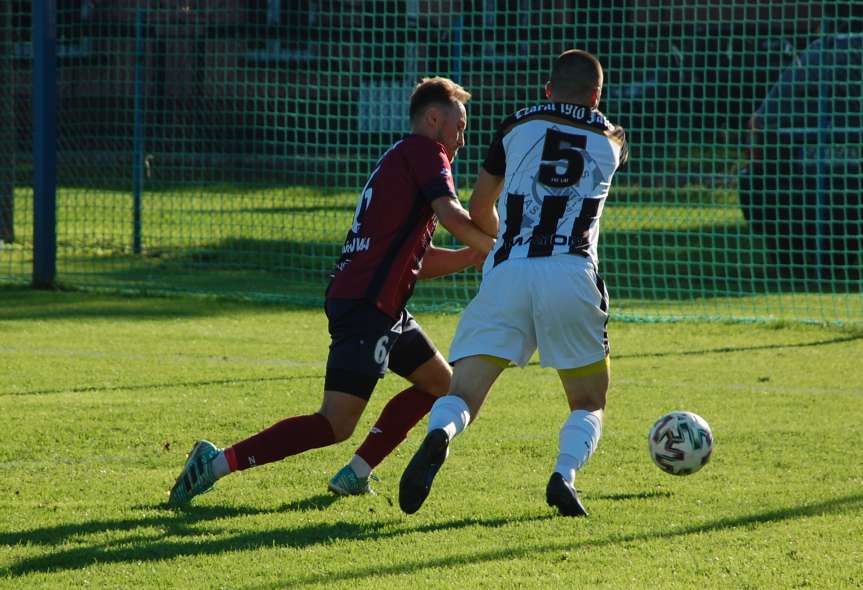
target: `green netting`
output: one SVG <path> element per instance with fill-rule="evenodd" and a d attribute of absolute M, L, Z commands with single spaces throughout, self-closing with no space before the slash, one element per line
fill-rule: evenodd
<path fill-rule="evenodd" d="M 603 218 L 599 255 L 616 316 L 634 319 L 704 318 L 863 321 L 861 262 L 861 9 L 851 2 L 633 1 L 620 3 L 528 0 L 342 1 L 227 0 L 200 2 L 58 0 L 58 112 L 57 281 L 70 287 L 227 294 L 317 304 L 353 213 L 357 193 L 379 154 L 407 129 L 406 101 L 418 77 L 437 74 L 454 78 L 472 92 L 467 141 L 454 170 L 465 199 L 495 125 L 515 108 L 540 100 L 552 56 L 578 46 L 596 53 L 607 69 L 602 111 L 628 129 L 632 163 L 617 175 Z M 32 258 L 31 97 L 30 2 L 6 0 L 0 8 L 0 282 L 29 282 Z M 413 308 L 459 308 L 474 294 L 480 276 L 472 272 L 420 284 Z M 442 231 L 435 242 L 451 243 Z"/>

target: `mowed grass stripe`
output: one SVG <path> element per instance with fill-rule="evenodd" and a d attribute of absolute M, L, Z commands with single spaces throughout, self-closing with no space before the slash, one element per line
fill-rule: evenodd
<path fill-rule="evenodd" d="M 227 445 L 290 415 L 313 412 L 319 407 L 328 337 L 321 310 L 208 301 L 0 290 L 0 332 L 3 336 L 0 367 L 0 394 L 0 427 L 9 434 L 0 447 L 0 588 L 110 587 L 339 588 L 644 588 L 668 579 L 685 588 L 855 588 L 863 586 L 863 485 L 859 454 L 862 338 L 852 330 L 795 324 L 611 323 L 613 381 L 601 446 L 577 480 L 591 517 L 585 520 L 560 519 L 544 505 L 544 487 L 556 455 L 557 431 L 568 413 L 556 374 L 536 366 L 505 371 L 475 423 L 457 440 L 425 506 L 416 516 L 404 516 L 397 507 L 398 478 L 424 433 L 424 422 L 378 469 L 377 496 L 337 499 L 325 491 L 328 478 L 349 458 L 388 399 L 405 385 L 397 376 L 383 379 L 350 441 L 230 477 L 184 512 L 164 509 L 164 499 L 191 443 L 200 436 Z M 706 417 L 718 441 L 712 461 L 694 477 L 674 478 L 655 469 L 646 451 L 646 432 L 661 412 L 686 408 Z M 418 319 L 445 352 L 458 316 L 423 314 Z M 41 346 L 69 352 L 66 356 L 40 356 Z M 296 362 L 297 367 L 266 364 L 270 360 Z"/>

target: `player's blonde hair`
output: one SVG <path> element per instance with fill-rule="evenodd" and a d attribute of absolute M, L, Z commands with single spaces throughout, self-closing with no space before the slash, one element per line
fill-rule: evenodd
<path fill-rule="evenodd" d="M 433 105 L 449 106 L 458 103 L 464 104 L 471 98 L 471 94 L 458 84 L 445 77 L 432 77 L 422 79 L 415 88 L 411 96 L 409 113 L 412 123 L 423 113 L 428 106 Z"/>

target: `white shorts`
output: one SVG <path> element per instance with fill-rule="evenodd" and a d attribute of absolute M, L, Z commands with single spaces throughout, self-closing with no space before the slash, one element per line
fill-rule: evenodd
<path fill-rule="evenodd" d="M 559 369 L 579 368 L 602 360 L 609 352 L 606 328 L 608 316 L 608 296 L 603 282 L 590 259 L 575 255 L 556 255 L 551 257 L 510 259 L 489 271 L 484 277 L 479 291 L 461 316 L 449 353 L 449 362 L 476 355 L 490 355 L 506 359 L 519 366 L 525 366 L 535 350 L 539 349 L 541 366 Z"/>

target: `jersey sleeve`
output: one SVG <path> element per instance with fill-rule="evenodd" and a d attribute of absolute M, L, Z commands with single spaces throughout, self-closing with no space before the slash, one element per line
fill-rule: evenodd
<path fill-rule="evenodd" d="M 618 163 L 618 168 L 624 167 L 628 161 L 629 157 L 629 146 L 626 137 L 625 131 L 623 127 L 618 126 L 614 128 L 611 134 L 620 144 L 620 149 Z"/>
<path fill-rule="evenodd" d="M 488 148 L 485 159 L 482 166 L 487 172 L 495 176 L 505 176 L 506 168 L 506 156 L 503 144 L 503 126 L 500 127 L 494 135 Z"/>
<path fill-rule="evenodd" d="M 442 148 L 436 149 L 431 148 L 419 150 L 414 154 L 412 165 L 421 196 L 426 202 L 430 202 L 440 197 L 457 197 L 449 160 Z"/>

